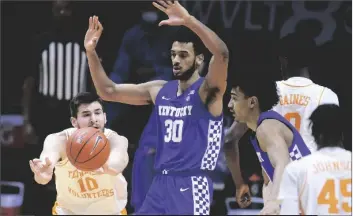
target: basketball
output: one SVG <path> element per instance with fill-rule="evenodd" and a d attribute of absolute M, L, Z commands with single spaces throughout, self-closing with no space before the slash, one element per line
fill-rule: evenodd
<path fill-rule="evenodd" d="M 66 149 L 66 153 L 69 160 L 77 169 L 84 171 L 93 171 L 98 169 L 104 165 L 107 161 L 110 154 L 110 145 L 108 140 L 104 134 L 98 129 L 89 127 L 76 130 L 69 138 L 67 142 Z"/>

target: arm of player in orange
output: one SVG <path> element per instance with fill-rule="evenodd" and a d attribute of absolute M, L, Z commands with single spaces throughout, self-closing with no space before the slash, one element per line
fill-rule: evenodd
<path fill-rule="evenodd" d="M 269 119 L 263 121 L 261 125 L 257 128 L 256 132 L 256 136 L 259 142 L 261 149 L 267 153 L 269 157 L 270 161 L 274 168 L 273 184 L 272 186 L 271 197 L 268 199 L 272 201 L 277 201 L 278 193 L 281 181 L 282 176 L 285 168 L 290 161 L 288 147 L 284 138 L 281 132 L 284 126 L 281 122 L 275 120 Z"/>
<path fill-rule="evenodd" d="M 279 195 L 278 194 L 278 199 L 281 204 L 281 210 L 280 215 L 299 215 L 300 211 L 299 202 L 299 197 L 298 190 L 299 190 L 297 181 L 295 165 L 298 161 L 294 161 L 289 164 L 286 167 L 283 174 L 280 186 Z"/>
<path fill-rule="evenodd" d="M 103 30 L 102 24 L 99 21 L 97 16 L 89 18 L 89 27 L 86 33 L 84 44 L 85 44 L 87 58 L 90 71 L 95 87 L 99 96 L 104 100 L 124 103 L 134 105 L 146 105 L 154 102 L 157 94 L 160 89 L 167 81 L 158 80 L 145 83 L 141 84 L 117 84 L 112 81 L 106 74 L 99 58 L 97 54 L 95 49 Z"/>
<path fill-rule="evenodd" d="M 51 134 L 47 136 L 44 142 L 42 151 L 39 159 L 34 159 L 30 161 L 30 165 L 31 169 L 34 173 L 34 177 L 35 181 L 39 184 L 47 184 L 51 180 L 55 164 L 60 160 L 61 156 L 61 152 L 63 152 L 65 147 L 66 139 L 66 134 L 63 132 L 58 132 L 60 133 Z"/>
<path fill-rule="evenodd" d="M 127 165 L 129 160 L 128 151 L 127 153 L 128 145 L 128 141 L 126 137 L 118 135 L 118 134 L 114 132 L 110 137 L 109 139 L 111 150 L 108 160 L 106 164 L 112 172 L 105 172 L 112 175 L 118 175 L 118 174 L 123 172 Z"/>

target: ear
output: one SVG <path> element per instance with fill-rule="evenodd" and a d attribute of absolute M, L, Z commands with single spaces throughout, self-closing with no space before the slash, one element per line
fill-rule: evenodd
<path fill-rule="evenodd" d="M 257 97 L 252 97 L 248 98 L 248 104 L 249 108 L 253 108 L 258 104 L 258 100 Z"/>
<path fill-rule="evenodd" d="M 76 118 L 72 117 L 71 116 L 70 120 L 73 127 L 78 128 L 78 123 Z"/>
<path fill-rule="evenodd" d="M 198 56 L 197 54 L 195 61 L 196 61 L 196 65 L 199 66 L 203 63 L 204 59 L 204 55 L 203 54 L 199 54 Z"/>
<path fill-rule="evenodd" d="M 103 113 L 104 117 L 104 126 L 107 122 L 106 113 L 105 112 Z"/>

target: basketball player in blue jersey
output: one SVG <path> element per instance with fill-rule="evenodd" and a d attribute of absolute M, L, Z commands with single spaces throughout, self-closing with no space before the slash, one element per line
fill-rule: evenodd
<path fill-rule="evenodd" d="M 279 97 L 278 97 L 276 84 L 267 73 L 262 73 L 266 70 L 266 66 L 253 68 L 254 62 L 246 67 L 236 78 L 232 84 L 231 97 L 228 107 L 233 114 L 235 121 L 242 123 L 246 123 L 247 127 L 254 131 L 251 141 L 263 169 L 264 179 L 263 193 L 264 207 L 259 214 L 279 214 L 280 207 L 277 198 L 282 175 L 285 167 L 291 160 L 297 160 L 306 155 L 310 154 L 310 150 L 308 149 L 299 133 L 292 124 L 279 114 L 271 110 L 274 105 L 278 103 Z M 245 131 L 243 127 L 239 126 L 239 128 L 242 132 L 237 134 L 240 135 Z M 264 70 L 256 74 L 252 73 L 261 68 Z"/>
<path fill-rule="evenodd" d="M 177 80 L 168 82 L 160 80 L 139 84 L 116 84 L 108 78 L 100 62 L 95 49 L 98 40 L 102 32 L 102 26 L 96 16 L 89 18 L 89 28 L 85 37 L 85 45 L 91 74 L 98 93 L 104 100 L 113 101 L 134 105 L 155 104 L 156 120 L 158 139 L 156 146 L 155 170 L 157 174 L 154 178 L 151 186 L 142 205 L 136 214 L 178 214 L 199 215 L 210 214 L 210 206 L 213 191 L 212 182 L 207 173 L 215 169 L 222 143 L 223 105 L 223 95 L 226 89 L 227 72 L 229 55 L 227 46 L 215 33 L 188 13 L 177 1 L 159 1 L 153 2 L 154 6 L 168 15 L 169 19 L 160 22 L 159 25 L 182 26 L 178 36 L 171 45 L 171 58 L 173 66 L 173 73 Z M 209 69 L 205 78 L 200 78 L 199 71 L 203 63 L 204 56 L 199 48 L 204 44 L 213 55 L 209 64 Z"/>

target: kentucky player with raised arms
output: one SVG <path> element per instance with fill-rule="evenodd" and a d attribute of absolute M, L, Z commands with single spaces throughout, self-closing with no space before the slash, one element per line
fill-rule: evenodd
<path fill-rule="evenodd" d="M 210 214 L 210 206 L 212 199 L 212 182 L 206 173 L 215 169 L 222 143 L 223 105 L 223 95 L 226 89 L 227 72 L 229 56 L 227 46 L 215 33 L 188 13 L 185 8 L 180 5 L 178 1 L 160 1 L 152 2 L 154 6 L 168 15 L 169 19 L 162 21 L 158 25 L 182 26 L 180 38 L 176 38 L 171 45 L 171 58 L 173 66 L 173 72 L 177 80 L 168 82 L 159 80 L 140 84 L 116 84 L 108 78 L 100 62 L 95 49 L 97 42 L 101 35 L 103 29 L 101 24 L 96 16 L 89 19 L 89 27 L 85 39 L 85 44 L 91 75 L 98 93 L 104 100 L 113 101 L 135 105 L 143 105 L 154 103 L 157 121 L 158 142 L 156 148 L 155 169 L 157 173 L 142 205 L 136 214 Z M 204 58 L 204 54 L 200 50 L 201 40 L 213 56 L 209 64 L 209 70 L 206 78 L 200 78 L 199 70 Z"/>
<path fill-rule="evenodd" d="M 264 201 L 264 207 L 259 214 L 279 214 L 280 208 L 277 198 L 282 175 L 286 165 L 292 160 L 297 160 L 306 155 L 311 154 L 299 133 L 289 121 L 276 112 L 271 110 L 274 105 L 278 103 L 278 97 L 276 84 L 269 75 L 262 71 L 268 71 L 265 65 L 261 67 L 258 64 L 254 69 L 254 63 L 249 63 L 233 81 L 231 93 L 231 98 L 228 106 L 234 117 L 235 121 L 246 124 L 255 133 L 251 140 L 262 167 L 264 175 L 263 197 Z M 241 123 L 238 127 L 233 128 L 240 131 L 235 131 L 239 140 L 245 131 L 244 127 Z"/>
<path fill-rule="evenodd" d="M 343 148 L 343 131 L 345 126 L 341 122 L 343 116 L 339 106 L 335 104 L 325 104 L 317 107 L 311 115 L 309 120 L 312 127 L 312 133 L 318 146 L 318 150 L 310 155 L 298 161 L 294 161 L 287 165 L 283 175 L 278 198 L 281 203 L 281 215 L 297 215 L 300 213 L 304 215 L 352 215 L 352 153 Z"/>
<path fill-rule="evenodd" d="M 71 121 L 73 128 L 69 128 L 57 133 L 50 134 L 45 138 L 43 149 L 39 159 L 34 159 L 30 161 L 30 167 L 34 174 L 35 181 L 39 184 L 45 185 L 51 180 L 54 172 L 57 195 L 56 202 L 52 210 L 52 215 L 70 215 L 105 214 L 126 215 L 125 207 L 127 203 L 127 183 L 123 175 L 121 174 L 127 165 L 129 159 L 127 152 L 128 142 L 126 138 L 109 129 L 105 128 L 106 120 L 106 116 L 103 110 L 102 101 L 98 96 L 88 92 L 82 92 L 77 95 L 70 101 Z M 88 172 L 79 170 L 70 163 L 66 154 L 66 144 L 72 134 L 79 128 L 92 127 L 102 130 L 109 141 L 111 150 L 107 163 L 100 170 L 93 172 Z"/>

